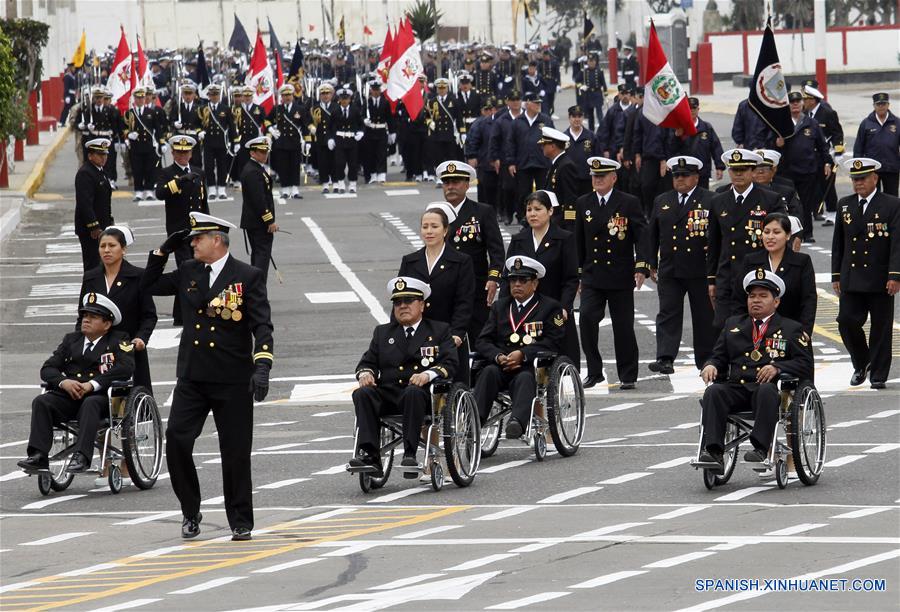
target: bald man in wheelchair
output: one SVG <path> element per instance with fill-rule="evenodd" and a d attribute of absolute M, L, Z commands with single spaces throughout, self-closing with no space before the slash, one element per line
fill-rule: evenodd
<path fill-rule="evenodd" d="M 812 378 L 813 362 L 809 347 L 810 339 L 798 322 L 780 316 L 776 310 L 785 291 L 784 281 L 773 272 L 761 268 L 747 273 L 742 282 L 747 295 L 748 314 L 728 318 L 710 357 L 700 375 L 708 384 L 727 374 L 727 381 L 707 386 L 702 402 L 703 448 L 699 458 L 701 462 L 715 462 L 724 467 L 725 430 L 729 414 L 752 411 L 754 416 L 754 424 L 749 438 L 753 448 L 744 455 L 744 461 L 757 463 L 765 461 L 774 436 L 780 402 L 777 380 L 782 373 L 803 380 Z"/>

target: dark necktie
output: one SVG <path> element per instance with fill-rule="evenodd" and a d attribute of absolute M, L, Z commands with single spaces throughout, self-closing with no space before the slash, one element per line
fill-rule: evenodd
<path fill-rule="evenodd" d="M 347 119 L 349 118 L 349 114 L 348 107 L 345 107 L 344 110 L 344 118 Z"/>
<path fill-rule="evenodd" d="M 742 205 L 742 204 L 744 200 L 744 196 L 742 195 L 738 195 L 735 199 L 735 201 L 738 206 Z"/>
<path fill-rule="evenodd" d="M 525 309 L 525 305 L 523 304 L 519 304 L 518 306 L 518 310 L 517 314 L 521 317 Z"/>
<path fill-rule="evenodd" d="M 83 355 L 85 355 L 92 351 L 95 342 L 89 341 L 87 345 L 85 347 L 83 351 Z"/>
<path fill-rule="evenodd" d="M 681 197 L 681 199 L 680 203 L 682 207 L 687 203 L 687 199 L 688 195 L 686 194 L 681 194 L 680 199 Z"/>
<path fill-rule="evenodd" d="M 754 323 L 756 330 L 757 336 L 760 332 L 761 328 L 763 324 L 763 320 L 756 319 L 755 321 L 754 319 Z"/>
<path fill-rule="evenodd" d="M 601 208 L 604 207 L 606 202 L 605 197 L 601 197 L 600 200 L 600 206 Z"/>
<path fill-rule="evenodd" d="M 207 264 L 204 269 L 205 271 L 204 279 L 205 281 L 205 289 L 208 291 L 211 285 L 210 283 L 211 279 L 211 275 L 212 269 L 211 265 Z"/>
<path fill-rule="evenodd" d="M 406 339 L 408 340 L 412 338 L 415 330 L 412 326 L 406 328 Z"/>
<path fill-rule="evenodd" d="M 864 215 L 865 213 L 865 209 L 867 204 L 867 200 L 863 198 L 859 201 L 859 205 L 861 210 Z"/>

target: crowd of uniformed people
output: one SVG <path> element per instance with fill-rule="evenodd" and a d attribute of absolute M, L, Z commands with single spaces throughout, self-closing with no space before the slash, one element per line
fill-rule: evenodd
<path fill-rule="evenodd" d="M 125 365 L 137 384 L 151 386 L 145 348 L 157 321 L 152 295 L 175 295 L 175 323 L 183 326 L 167 445 L 170 474 L 184 514 L 183 537 L 200 532 L 199 487 L 190 454 L 208 413 L 214 412 L 222 451 L 226 509 L 235 539 L 248 539 L 253 526 L 249 479 L 252 401 L 265 398 L 274 352 L 266 283 L 276 231 L 275 198 L 300 198 L 301 180 L 316 176 L 324 192 L 356 192 L 360 173 L 367 182 L 386 183 L 389 159 L 397 155 L 408 180 L 435 182 L 443 198 L 428 205 L 419 219 L 423 248 L 404 256 L 387 290 L 393 305 L 391 322 L 378 327 L 356 370 L 360 389 L 353 394 L 359 429 L 359 453 L 350 463 L 379 470 L 377 418 L 389 410 L 405 415 L 404 465 L 415 465 L 418 434 L 429 400 L 423 389 L 438 376 L 471 386 L 483 421 L 500 389 L 508 389 L 513 399 L 506 437 L 517 438 L 527 429 L 527 410 L 536 391 L 533 360 L 540 350 L 565 355 L 580 368 L 584 354 L 586 389 L 605 381 L 598 327 L 609 311 L 619 389 L 634 389 L 639 375 L 633 292 L 651 279 L 659 294 L 654 374 L 673 374 L 682 339 L 684 298 L 689 297 L 694 363 L 707 381 L 728 381 L 707 403 L 707 459 L 721 461 L 721 420 L 731 408 L 772 404 L 771 383 L 781 371 L 812 379 L 817 293 L 812 259 L 801 251 L 818 221 L 833 226 L 831 278 L 840 300 L 839 330 L 855 369 L 849 384 L 884 388 L 890 366 L 894 295 L 900 290 L 900 225 L 898 123 L 885 92 L 873 95 L 873 112 L 861 123 L 852 154 L 845 155 L 840 122 L 812 81 L 789 95 L 795 133 L 780 139 L 742 102 L 731 130 L 736 147 L 725 151 L 713 127 L 699 116 L 700 100 L 688 98 L 697 135 L 656 126 L 643 114 L 636 59 L 626 49 L 622 82 L 610 99 L 596 50 L 572 63 L 578 102 L 567 109 L 568 128 L 554 128 L 555 94 L 560 84 L 559 63 L 547 49 L 513 62 L 514 48 L 459 48 L 453 60 L 462 64 L 452 79 L 438 76 L 430 53 L 420 80 L 426 103 L 416 118 L 389 104 L 369 57 L 359 80 L 339 51 L 329 78 L 290 77 L 269 114 L 253 103 L 253 89 L 216 82 L 204 88 L 174 75 L 162 88 L 170 100 L 159 106 L 154 87 L 135 89 L 131 108 L 122 116 L 108 104 L 108 92 L 99 87 L 72 112 L 84 161 L 76 176 L 75 230 L 80 239 L 85 268 L 79 333 L 68 335 L 41 372 L 60 405 L 35 399 L 32 438 L 22 468 L 32 471 L 47 469 L 47 414 L 79 417 L 88 437 L 97 420 L 82 417 L 97 406 L 82 401 L 103 391 L 112 364 Z M 117 184 L 115 150 L 128 153 L 136 200 L 155 197 L 165 202 L 166 241 L 150 255 L 145 271 L 126 261 L 132 231 L 113 222 L 110 197 Z M 230 183 L 239 182 L 243 204 L 240 225 L 250 243 L 251 266 L 229 255 L 232 223 L 209 215 L 211 200 L 227 198 Z M 851 178 L 854 193 L 837 200 L 833 176 L 841 164 Z M 749 460 L 762 460 L 772 433 L 755 432 Z M 468 369 L 473 351 L 491 363 L 474 380 Z M 72 471 L 86 470 L 92 450 L 84 443 Z M 522 225 L 505 250 L 500 225 Z M 112 342 L 102 354 L 86 347 L 107 336 Z M 715 191 L 708 190 L 712 177 L 728 181 Z M 173 272 L 162 272 L 171 253 L 177 264 Z"/>

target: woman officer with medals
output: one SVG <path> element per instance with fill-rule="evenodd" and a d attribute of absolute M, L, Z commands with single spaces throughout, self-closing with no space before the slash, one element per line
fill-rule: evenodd
<path fill-rule="evenodd" d="M 421 218 L 420 235 L 425 245 L 420 249 L 403 257 L 398 275 L 416 278 L 428 284 L 432 293 L 425 301 L 424 318 L 448 324 L 459 357 L 455 380 L 469 384 L 469 339 L 466 332 L 470 324 L 475 296 L 475 281 L 472 258 L 465 254 L 447 246 L 446 239 L 450 224 L 454 222 L 457 216 L 452 206 L 445 202 L 433 202 L 427 206 Z"/>

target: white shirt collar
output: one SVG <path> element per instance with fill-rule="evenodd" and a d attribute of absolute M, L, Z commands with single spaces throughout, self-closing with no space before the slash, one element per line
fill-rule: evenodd
<path fill-rule="evenodd" d="M 413 336 L 417 330 L 423 319 L 421 317 L 416 323 L 409 325 L 402 326 L 405 334 L 407 328 L 412 327 L 413 329 Z"/>
<path fill-rule="evenodd" d="M 442 247 L 440 252 L 433 262 L 429 263 L 428 259 L 427 250 L 426 253 L 426 265 L 428 269 L 429 274 L 431 273 L 437 263 L 442 257 L 446 247 L 446 243 L 442 243 Z"/>
<path fill-rule="evenodd" d="M 693 193 L 696 189 L 696 185 L 695 187 L 685 194 L 678 193 L 678 199 L 680 203 L 683 194 L 687 196 L 687 200 L 691 200 L 690 199 Z"/>
<path fill-rule="evenodd" d="M 749 187 L 743 192 L 741 193 L 737 192 L 733 186 L 732 184 L 732 189 L 735 199 L 739 196 L 743 196 L 745 201 L 753 188 L 753 183 L 751 183 Z"/>
<path fill-rule="evenodd" d="M 818 103 L 808 112 L 811 117 L 815 117 L 815 115 L 819 109 L 821 105 L 822 104 Z"/>
<path fill-rule="evenodd" d="M 515 303 L 517 307 L 526 307 L 533 299 L 535 294 L 532 294 L 525 302 L 521 302 L 521 303 L 517 300 L 513 300 Z"/>
<path fill-rule="evenodd" d="M 561 152 L 555 157 L 551 160 L 551 165 L 555 163 L 565 152 L 564 150 L 563 152 Z"/>
<path fill-rule="evenodd" d="M 224 256 L 218 260 L 209 264 L 212 269 L 210 273 L 210 280 L 209 282 L 211 288 L 216 279 L 221 272 L 225 265 L 229 256 L 228 251 Z"/>
<path fill-rule="evenodd" d="M 457 216 L 462 206 L 463 206 L 467 199 L 467 197 L 464 197 L 462 201 L 456 206 L 450 204 Z"/>
<path fill-rule="evenodd" d="M 761 319 L 762 322 L 764 323 L 768 321 L 775 313 L 773 311 L 773 313 Z M 757 319 L 753 319 L 754 321 Z"/>
<path fill-rule="evenodd" d="M 532 118 L 530 117 L 529 116 L 527 112 L 526 111 L 524 115 L 529 124 L 529 126 L 533 125 L 535 121 L 539 118 L 540 114 L 539 113 Z"/>
<path fill-rule="evenodd" d="M 602 196 L 598 193 L 600 192 L 595 192 L 596 195 L 599 203 L 601 198 L 603 199 L 606 204 L 608 204 L 610 200 L 613 193 L 614 189 L 610 189 L 610 191 L 606 194 Z"/>
<path fill-rule="evenodd" d="M 84 354 L 84 350 L 91 341 L 89 340 L 87 336 L 85 336 L 82 351 Z M 102 340 L 103 336 L 102 335 L 97 338 L 97 339 L 93 341 L 93 345 L 95 346 Z"/>
<path fill-rule="evenodd" d="M 190 172 L 190 166 L 182 166 L 178 164 L 175 165 L 180 169 L 185 172 Z"/>
<path fill-rule="evenodd" d="M 577 141 L 577 140 L 583 132 L 585 128 L 581 128 L 576 134 L 575 130 L 570 127 L 569 130 L 570 135 L 572 139 L 573 140 Z"/>

